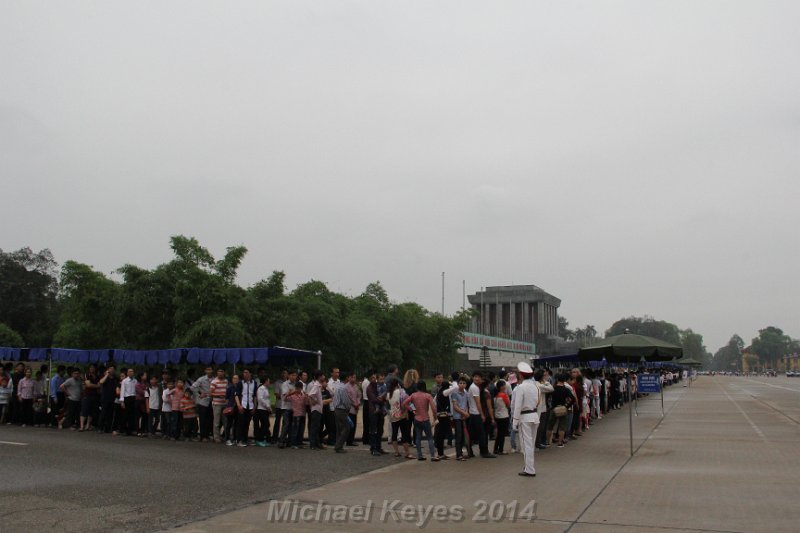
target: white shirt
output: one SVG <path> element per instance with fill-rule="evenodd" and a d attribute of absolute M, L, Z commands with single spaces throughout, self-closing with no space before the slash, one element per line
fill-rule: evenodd
<path fill-rule="evenodd" d="M 472 415 L 481 415 L 476 402 L 480 402 L 480 388 L 473 382 L 468 389 L 468 412 Z"/>
<path fill-rule="evenodd" d="M 257 409 L 262 410 L 271 411 L 271 394 L 269 388 L 264 386 L 260 386 L 257 390 L 256 394 L 257 398 Z"/>
<path fill-rule="evenodd" d="M 127 377 L 120 383 L 120 400 L 121 398 L 124 402 L 124 398 L 134 396 L 136 395 L 136 386 L 137 380 L 133 377 Z"/>
<path fill-rule="evenodd" d="M 539 403 L 538 412 L 541 413 L 547 412 L 547 404 L 545 400 L 545 394 L 552 393 L 554 389 L 553 385 L 548 382 L 536 382 L 539 389 L 541 399 Z"/>
<path fill-rule="evenodd" d="M 525 379 L 522 383 L 515 388 L 514 392 L 517 397 L 514 404 L 513 415 L 513 419 L 523 422 L 528 422 L 538 424 L 539 420 L 539 414 L 533 411 L 537 409 L 539 402 L 539 388 L 533 379 Z M 523 414 L 522 411 L 532 411 L 527 413 Z"/>
<path fill-rule="evenodd" d="M 361 386 L 362 394 L 362 400 L 366 401 L 367 399 L 367 388 L 369 387 L 370 383 L 369 379 L 365 378 L 362 382 Z"/>
<path fill-rule="evenodd" d="M 161 406 L 161 397 L 158 392 L 160 387 L 156 386 L 157 387 L 150 387 L 145 391 L 145 395 L 149 400 L 149 408 L 152 410 L 159 410 Z"/>
<path fill-rule="evenodd" d="M 162 413 L 172 413 L 171 398 L 171 389 L 164 389 L 162 396 Z"/>
<path fill-rule="evenodd" d="M 253 393 L 255 389 L 256 385 L 254 381 L 246 381 L 242 380 L 241 383 L 242 389 L 242 393 L 241 404 L 244 409 L 253 409 L 254 406 L 253 401 Z"/>

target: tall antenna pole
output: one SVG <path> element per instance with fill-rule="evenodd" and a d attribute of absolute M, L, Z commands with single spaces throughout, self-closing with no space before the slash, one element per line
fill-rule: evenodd
<path fill-rule="evenodd" d="M 466 280 L 462 280 L 462 311 L 464 311 L 465 310 L 466 300 L 465 281 Z"/>
<path fill-rule="evenodd" d="M 445 272 L 442 272 L 442 298 L 441 311 L 443 317 L 445 314 Z"/>

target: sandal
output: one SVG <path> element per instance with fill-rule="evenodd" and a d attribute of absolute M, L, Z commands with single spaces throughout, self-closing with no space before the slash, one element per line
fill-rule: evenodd
<path fill-rule="evenodd" d="M 397 458 L 399 458 L 403 456 L 399 453 L 395 453 L 394 456 Z"/>
<path fill-rule="evenodd" d="M 409 454 L 405 456 L 405 459 L 411 460 L 416 459 L 416 457 L 412 455 Z"/>
<path fill-rule="evenodd" d="M 431 460 L 433 462 L 439 462 L 440 460 L 440 458 L 438 457 L 432 457 Z M 423 460 L 425 459 L 420 459 Z"/>
<path fill-rule="evenodd" d="M 457 461 L 466 461 L 466 458 L 462 456 L 456 458 Z"/>

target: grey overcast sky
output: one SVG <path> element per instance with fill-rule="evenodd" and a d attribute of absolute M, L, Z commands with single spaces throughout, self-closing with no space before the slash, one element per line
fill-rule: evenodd
<path fill-rule="evenodd" d="M 239 281 L 248 286 L 277 269 L 285 270 L 290 287 L 313 278 L 326 281 L 332 289 L 355 295 L 371 281 L 381 280 L 394 301 L 414 300 L 434 311 L 440 307 L 441 271 L 447 272 L 446 307 L 449 313 L 461 307 L 461 280 L 470 294 L 485 285 L 535 284 L 562 299 L 561 313 L 576 327 L 591 323 L 601 332 L 622 316 L 647 314 L 700 332 L 712 353 L 737 332 L 748 342 L 762 326 L 777 325 L 794 337 L 800 336 L 798 212 L 800 193 L 800 2 L 738 1 L 471 2 L 463 1 L 54 2 L 6 0 L 0 4 L 0 249 L 50 248 L 60 262 L 73 258 L 108 273 L 127 262 L 150 268 L 169 259 L 168 236 L 179 233 L 194 236 L 219 256 L 228 245 L 245 244 L 249 250 Z"/>

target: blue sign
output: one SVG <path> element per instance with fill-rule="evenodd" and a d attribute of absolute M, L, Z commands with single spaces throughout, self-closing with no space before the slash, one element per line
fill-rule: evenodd
<path fill-rule="evenodd" d="M 657 374 L 639 374 L 637 377 L 638 392 L 645 393 L 655 393 L 660 392 L 660 376 Z"/>

